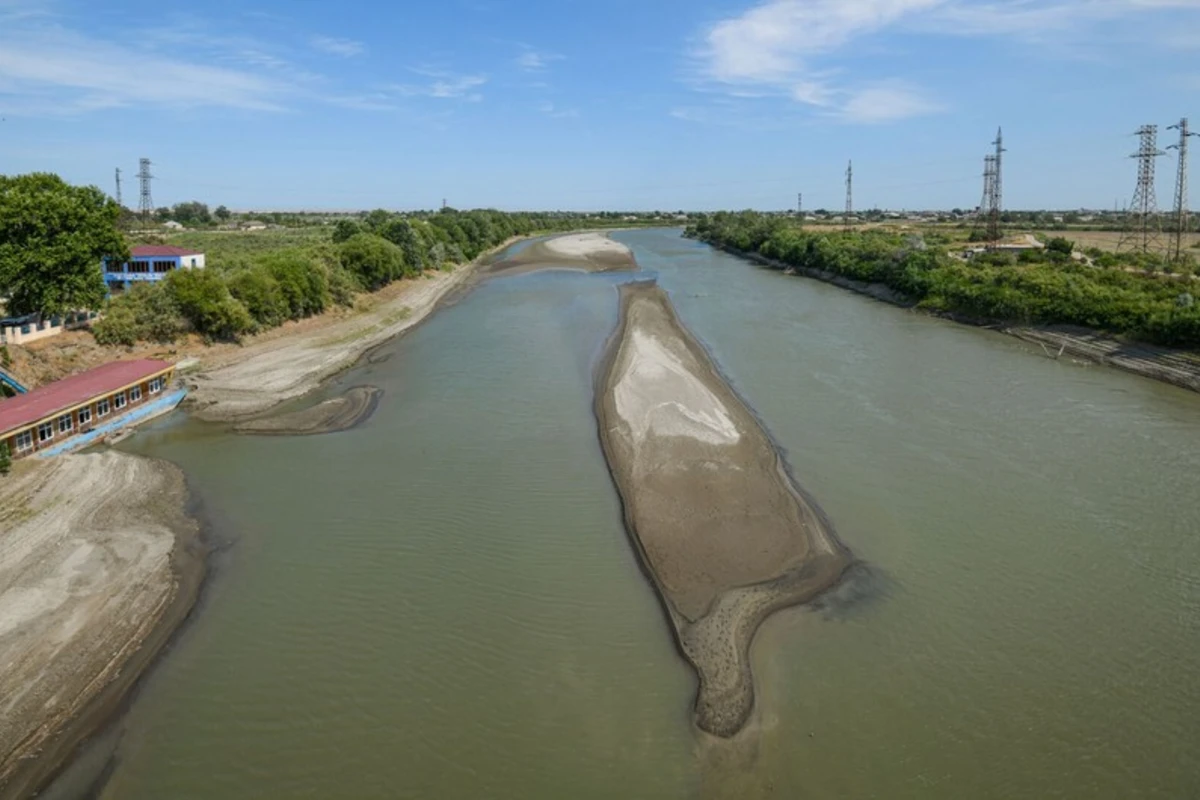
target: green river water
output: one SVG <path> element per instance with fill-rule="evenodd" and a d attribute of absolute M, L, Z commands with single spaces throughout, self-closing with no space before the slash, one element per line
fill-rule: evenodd
<path fill-rule="evenodd" d="M 110 800 L 285 798 L 1183 798 L 1200 796 L 1200 396 L 1105 368 L 1051 360 L 1017 340 L 896 309 L 814 281 L 771 273 L 664 230 L 616 233 L 669 292 L 681 315 L 788 453 L 796 474 L 870 569 L 819 610 L 786 610 L 762 627 L 753 654 L 759 693 L 755 722 L 732 743 L 707 739 L 690 726 L 693 677 L 674 649 L 665 620 L 628 544 L 591 415 L 592 369 L 617 315 L 616 276 L 552 272 L 488 281 L 325 391 L 368 382 L 385 390 L 376 415 L 354 431 L 309 438 L 238 438 L 176 416 L 130 439 L 129 449 L 175 461 L 185 469 L 222 546 L 202 604 L 107 741 L 117 750 L 100 796 Z"/>

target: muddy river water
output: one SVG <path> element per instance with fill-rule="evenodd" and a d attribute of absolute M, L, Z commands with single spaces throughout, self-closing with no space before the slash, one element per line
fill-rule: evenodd
<path fill-rule="evenodd" d="M 383 389 L 377 411 L 365 424 L 343 433 L 305 437 L 238 437 L 176 415 L 128 441 L 128 449 L 173 460 L 185 469 L 221 547 L 203 603 L 107 741 L 115 750 L 100 797 L 124 800 L 287 797 L 672 798 L 836 798 L 1193 797 L 1200 791 L 1200 396 L 1116 371 L 1047 358 L 1016 340 L 899 310 L 813 281 L 765 271 L 664 230 L 615 234 L 669 293 L 682 318 L 786 451 L 796 475 L 869 570 L 818 609 L 781 611 L 761 628 L 752 653 L 759 700 L 751 726 L 729 743 L 698 734 L 690 721 L 695 678 L 673 648 L 665 619 L 628 543 L 592 418 L 592 370 L 617 314 L 616 284 L 631 276 L 548 272 L 491 280 L 328 387 L 323 397 L 363 383 Z"/>

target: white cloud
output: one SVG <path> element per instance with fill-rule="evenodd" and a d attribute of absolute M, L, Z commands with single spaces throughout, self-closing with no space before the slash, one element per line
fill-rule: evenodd
<path fill-rule="evenodd" d="M 537 109 L 542 113 L 553 118 L 558 118 L 562 119 L 569 118 L 578 118 L 580 115 L 578 109 L 560 109 L 553 103 L 548 101 L 541 104 Z"/>
<path fill-rule="evenodd" d="M 898 82 L 885 82 L 856 90 L 842 104 L 836 115 L 846 121 L 867 124 L 879 124 L 942 111 L 941 105 L 928 97 L 920 90 Z"/>
<path fill-rule="evenodd" d="M 878 83 L 880 76 L 854 76 L 828 68 L 831 63 L 867 37 L 895 31 L 943 36 L 1019 37 L 1035 41 L 1084 37 L 1100 24 L 1133 21 L 1146 25 L 1156 11 L 1200 11 L 1200 0 L 1007 0 L 1003 2 L 980 2 L 976 0 L 764 0 L 743 13 L 714 23 L 705 32 L 693 55 L 697 57 L 704 86 L 743 96 L 752 91 L 762 91 L 831 111 L 846 121 L 880 122 L 933 113 L 942 108 L 928 93 L 905 83 Z M 1173 28 L 1168 24 L 1156 30 L 1163 43 Z"/>
<path fill-rule="evenodd" d="M 84 37 L 60 28 L 5 32 L 0 35 L 0 77 L 6 95 L 40 98 L 39 108 L 56 107 L 59 114 L 113 107 L 146 105 L 176 107 L 218 106 L 259 110 L 280 110 L 282 98 L 292 91 L 284 81 L 243 70 L 193 62 Z M 18 106 L 10 96 L 4 102 Z"/>
<path fill-rule="evenodd" d="M 550 53 L 541 52 L 528 48 L 516 58 L 516 63 L 519 68 L 525 71 L 536 72 L 546 69 L 552 62 L 564 59 L 564 56 Z"/>
<path fill-rule="evenodd" d="M 311 43 L 314 48 L 328 54 L 349 58 L 363 54 L 366 50 L 366 46 L 361 42 L 344 38 L 321 36 L 316 36 L 311 39 Z"/>
<path fill-rule="evenodd" d="M 442 99 L 459 99 L 471 102 L 479 102 L 482 98 L 482 94 L 474 90 L 487 83 L 487 76 L 479 74 L 457 74 L 443 70 L 421 67 L 410 69 L 415 73 L 429 79 L 427 83 L 394 85 L 392 89 L 405 96 L 419 96 Z"/>

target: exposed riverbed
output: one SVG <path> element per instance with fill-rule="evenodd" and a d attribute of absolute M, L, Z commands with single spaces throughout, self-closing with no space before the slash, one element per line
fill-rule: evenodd
<path fill-rule="evenodd" d="M 690 723 L 695 680 L 674 649 L 659 605 L 630 548 L 592 421 L 592 369 L 616 321 L 619 274 L 540 273 L 487 282 L 325 389 L 314 403 L 364 383 L 384 390 L 375 414 L 357 427 L 324 437 L 244 437 L 175 416 L 136 436 L 126 446 L 180 463 L 225 548 L 197 617 L 148 680 L 120 728 L 105 798 L 316 796 L 444 797 L 1188 797 L 1200 792 L 1200 683 L 1200 396 L 1104 368 L 1053 361 L 1015 339 L 905 312 L 820 283 L 778 275 L 661 230 L 615 234 L 670 294 L 682 322 L 702 341 L 786 452 L 796 474 L 875 576 L 837 591 L 820 612 L 786 609 L 765 622 L 752 652 L 759 699 L 750 726 L 731 743 L 702 737 Z"/>

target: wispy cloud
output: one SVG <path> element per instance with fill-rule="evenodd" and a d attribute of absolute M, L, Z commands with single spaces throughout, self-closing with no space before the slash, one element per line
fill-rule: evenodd
<path fill-rule="evenodd" d="M 791 99 L 848 122 L 886 122 L 937 112 L 943 108 L 927 89 L 875 75 L 854 75 L 837 66 L 837 59 L 866 37 L 896 33 L 962 37 L 1013 37 L 1041 41 L 1081 37 L 1099 25 L 1133 19 L 1145 24 L 1154 11 L 1199 12 L 1200 0 L 1010 0 L 1006 2 L 979 2 L 975 0 L 765 0 L 739 15 L 724 19 L 706 28 L 694 53 L 702 85 L 729 94 L 768 93 Z M 1200 14 L 1188 14 L 1196 25 L 1200 25 Z"/>
<path fill-rule="evenodd" d="M 571 118 L 577 118 L 581 115 L 577 109 L 563 109 L 558 107 L 553 103 L 548 101 L 543 103 L 537 108 L 540 112 L 552 118 L 564 119 Z"/>
<path fill-rule="evenodd" d="M 366 52 L 366 46 L 361 42 L 345 38 L 322 36 L 315 36 L 309 41 L 316 50 L 329 54 L 349 58 L 361 55 Z"/>
<path fill-rule="evenodd" d="M 486 75 L 478 74 L 457 74 L 449 71 L 424 67 L 414 67 L 409 70 L 429 80 L 418 84 L 409 83 L 393 85 L 389 88 L 403 96 L 416 97 L 421 96 L 440 99 L 457 99 L 469 102 L 478 102 L 482 100 L 482 94 L 476 90 L 486 84 L 488 79 Z"/>
<path fill-rule="evenodd" d="M 528 72 L 536 72 L 545 70 L 552 62 L 563 60 L 564 56 L 552 53 L 538 51 L 531 48 L 526 48 L 515 60 L 516 65 L 521 69 Z"/>

